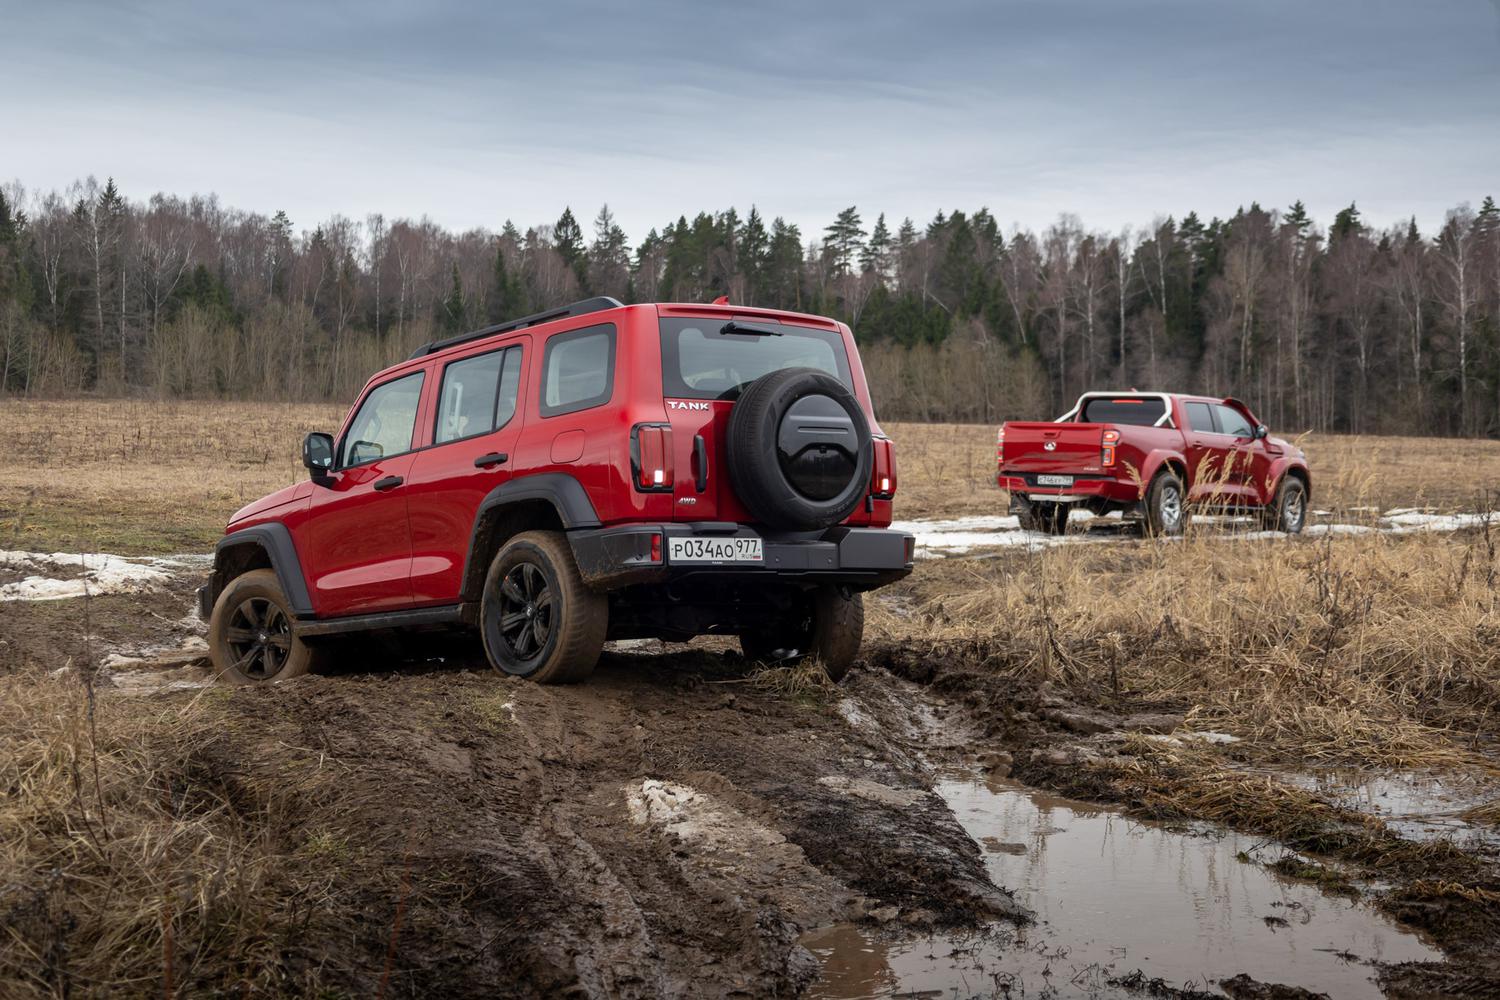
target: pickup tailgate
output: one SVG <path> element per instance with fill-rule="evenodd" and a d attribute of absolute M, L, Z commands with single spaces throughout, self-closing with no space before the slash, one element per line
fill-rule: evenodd
<path fill-rule="evenodd" d="M 1002 471 L 1009 473 L 1080 473 L 1101 471 L 1101 453 L 1103 434 L 1109 425 L 1088 423 L 1022 422 L 1008 422 L 1004 425 Z"/>

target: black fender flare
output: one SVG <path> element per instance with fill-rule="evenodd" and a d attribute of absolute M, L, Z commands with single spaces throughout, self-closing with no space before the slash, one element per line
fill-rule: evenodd
<path fill-rule="evenodd" d="M 541 473 L 512 478 L 491 490 L 477 508 L 462 577 L 461 600 L 476 603 L 480 598 L 484 577 L 488 570 L 490 554 L 496 541 L 493 534 L 498 515 L 507 507 L 529 502 L 543 502 L 550 505 L 565 530 L 602 527 L 602 523 L 583 485 L 573 476 L 566 473 Z"/>
<path fill-rule="evenodd" d="M 312 603 L 296 549 L 289 531 L 283 523 L 271 522 L 235 530 L 221 538 L 215 545 L 214 569 L 205 603 L 210 608 L 229 580 L 224 573 L 230 552 L 247 547 L 259 548 L 265 553 L 294 614 L 300 620 L 314 617 Z"/>

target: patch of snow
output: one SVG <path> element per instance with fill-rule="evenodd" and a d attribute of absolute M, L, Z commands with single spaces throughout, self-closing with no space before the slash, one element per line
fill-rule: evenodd
<path fill-rule="evenodd" d="M 710 795 L 683 784 L 647 779 L 638 786 L 626 786 L 627 807 L 631 820 L 638 825 L 656 826 L 690 844 L 700 844 L 712 848 L 738 848 L 779 845 L 785 841 L 784 837 Z"/>
<path fill-rule="evenodd" d="M 156 588 L 204 557 L 127 557 L 103 553 L 42 553 L 0 550 L 0 565 L 33 573 L 21 580 L 0 585 L 0 601 L 15 600 L 33 601 L 66 599 L 107 594 L 139 592 Z M 54 575 L 67 572 L 68 576 Z"/>
<path fill-rule="evenodd" d="M 1482 525 L 1485 519 L 1483 515 L 1471 513 L 1441 514 L 1409 510 L 1387 512 L 1381 519 L 1393 526 L 1390 530 L 1394 533 L 1405 533 L 1415 531 L 1453 531 Z M 1496 522 L 1500 524 L 1500 518 L 1493 518 Z"/>
<path fill-rule="evenodd" d="M 1241 742 L 1241 738 L 1231 734 L 1209 731 L 1183 731 L 1176 734 L 1180 739 L 1204 742 L 1216 745 L 1226 745 Z"/>
<path fill-rule="evenodd" d="M 859 729 L 870 727 L 872 723 L 870 719 L 853 699 L 843 698 L 835 705 L 835 710 L 852 728 Z"/>

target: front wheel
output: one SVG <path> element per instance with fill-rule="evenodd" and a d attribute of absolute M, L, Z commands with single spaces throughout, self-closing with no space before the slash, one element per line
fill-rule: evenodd
<path fill-rule="evenodd" d="M 864 622 L 862 596 L 835 586 L 823 585 L 812 591 L 791 617 L 765 627 L 743 633 L 740 637 L 741 648 L 748 659 L 765 662 L 814 657 L 821 663 L 830 679 L 836 683 L 846 675 L 860 649 Z"/>
<path fill-rule="evenodd" d="M 608 599 L 585 588 L 567 542 L 561 532 L 533 531 L 516 534 L 498 551 L 488 571 L 481 600 L 481 633 L 490 664 L 504 673 L 547 683 L 571 683 L 588 679 L 600 655 L 608 626 Z"/>
<path fill-rule="evenodd" d="M 1295 534 L 1300 533 L 1305 525 L 1307 509 L 1306 488 L 1302 481 L 1292 476 L 1285 476 L 1270 506 L 1263 511 L 1261 517 L 1262 525 L 1265 529 Z"/>
<path fill-rule="evenodd" d="M 305 674 L 319 666 L 324 653 L 309 646 L 293 633 L 294 617 L 274 571 L 270 569 L 255 569 L 234 578 L 219 595 L 210 616 L 208 634 L 211 658 L 219 677 L 232 684 L 247 684 L 291 678 Z"/>

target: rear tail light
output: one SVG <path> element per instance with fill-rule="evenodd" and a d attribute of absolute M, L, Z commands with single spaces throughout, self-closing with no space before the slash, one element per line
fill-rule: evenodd
<path fill-rule="evenodd" d="M 1004 461 L 1004 427 L 1002 426 L 997 433 L 996 458 L 997 464 L 997 468 L 1003 467 Z"/>
<path fill-rule="evenodd" d="M 897 487 L 897 479 L 893 444 L 889 439 L 877 438 L 872 442 L 874 458 L 870 494 L 877 499 L 892 499 Z"/>
<path fill-rule="evenodd" d="M 1116 460 L 1116 447 L 1120 438 L 1120 432 L 1115 429 L 1106 429 L 1103 433 L 1102 455 L 1101 459 L 1103 467 L 1112 467 Z"/>
<path fill-rule="evenodd" d="M 674 477 L 672 464 L 671 427 L 667 424 L 639 424 L 631 429 L 631 459 L 633 480 L 637 490 L 644 492 L 672 492 L 674 488 Z"/>

